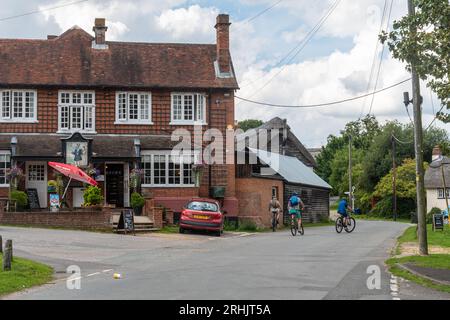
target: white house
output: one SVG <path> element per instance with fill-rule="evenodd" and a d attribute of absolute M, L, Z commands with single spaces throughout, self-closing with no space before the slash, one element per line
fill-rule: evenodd
<path fill-rule="evenodd" d="M 427 199 L 427 213 L 434 207 L 444 210 L 447 205 L 447 200 L 450 199 L 450 158 L 446 156 L 442 156 L 442 153 L 439 147 L 435 147 L 433 151 L 433 160 L 425 174 L 425 184 Z M 444 185 L 446 186 L 446 190 L 444 192 Z"/>

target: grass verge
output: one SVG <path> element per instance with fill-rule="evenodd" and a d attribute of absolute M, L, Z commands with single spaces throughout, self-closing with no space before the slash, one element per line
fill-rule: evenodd
<path fill-rule="evenodd" d="M 396 264 L 401 263 L 412 263 L 422 267 L 426 267 L 438 269 L 450 269 L 450 255 L 430 255 L 428 256 L 414 256 L 398 258 L 392 258 L 386 261 L 386 265 L 387 264 L 391 273 L 395 275 L 411 281 L 423 286 L 445 292 L 450 293 L 450 286 L 442 284 L 436 283 L 426 278 L 421 277 L 408 271 L 403 269 Z"/>
<path fill-rule="evenodd" d="M 432 229 L 432 225 L 427 225 L 427 232 L 428 244 L 432 246 L 438 246 L 448 248 L 450 247 L 450 226 L 448 225 L 445 226 L 444 231 L 438 231 L 434 232 Z M 407 229 L 405 232 L 398 240 L 400 244 L 408 242 L 418 242 L 416 230 L 415 226 Z"/>
<path fill-rule="evenodd" d="M 53 269 L 50 267 L 43 264 L 20 258 L 14 257 L 14 261 L 12 263 L 12 271 L 3 271 L 0 267 L 0 296 L 1 296 L 36 286 L 44 284 L 52 280 L 53 276 Z M 2 259 L 2 255 L 0 255 L 0 266 L 3 263 Z"/>
<path fill-rule="evenodd" d="M 446 254 L 433 254 L 435 255 L 423 256 L 417 256 L 395 257 L 390 258 L 386 262 L 390 272 L 396 276 L 409 280 L 423 286 L 444 292 L 450 293 L 450 286 L 434 282 L 427 278 L 422 277 L 412 273 L 398 266 L 398 264 L 411 263 L 421 267 L 425 267 L 439 269 L 450 269 L 450 255 Z M 450 247 L 450 241 L 449 236 L 450 234 L 450 229 L 448 225 L 443 232 L 441 231 L 433 232 L 430 224 L 427 229 L 428 231 L 428 244 L 432 246 Z M 401 255 L 401 244 L 409 242 L 418 242 L 416 231 L 416 226 L 408 228 L 398 239 L 395 251 L 395 255 Z"/>

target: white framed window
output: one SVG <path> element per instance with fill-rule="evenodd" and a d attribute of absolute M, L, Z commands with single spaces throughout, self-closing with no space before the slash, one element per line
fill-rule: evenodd
<path fill-rule="evenodd" d="M 438 189 L 438 199 L 445 199 L 444 193 L 444 189 L 442 188 L 440 189 Z M 447 198 L 450 198 L 450 188 L 448 188 L 446 189 L 447 193 Z"/>
<path fill-rule="evenodd" d="M 116 120 L 115 124 L 130 124 L 149 125 L 153 124 L 151 117 L 151 92 L 116 92 Z"/>
<path fill-rule="evenodd" d="M 0 187 L 9 187 L 9 182 L 7 178 L 7 172 L 11 167 L 11 159 L 10 152 L 8 151 L 4 151 L 0 150 Z"/>
<path fill-rule="evenodd" d="M 37 90 L 12 90 L 0 90 L 0 122 L 27 123 L 32 123 L 37 122 Z"/>
<path fill-rule="evenodd" d="M 95 93 L 91 91 L 59 91 L 58 116 L 59 132 L 76 132 L 95 133 Z"/>
<path fill-rule="evenodd" d="M 171 124 L 176 125 L 192 125 L 196 124 L 205 125 L 206 123 L 205 117 L 206 111 L 206 98 L 204 94 L 198 93 L 171 93 Z"/>
<path fill-rule="evenodd" d="M 170 151 L 143 151 L 142 154 L 141 167 L 144 172 L 143 187 L 195 187 L 194 175 L 192 173 L 192 167 L 196 158 L 192 155 L 173 156 Z"/>

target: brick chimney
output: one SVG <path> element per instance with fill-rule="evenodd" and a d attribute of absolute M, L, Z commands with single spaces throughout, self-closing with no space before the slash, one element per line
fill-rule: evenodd
<path fill-rule="evenodd" d="M 100 48 L 106 46 L 106 32 L 108 28 L 105 24 L 105 18 L 96 18 L 93 30 L 95 34 L 95 38 L 94 42 L 95 46 Z"/>
<path fill-rule="evenodd" d="M 440 146 L 438 145 L 433 148 L 432 155 L 432 161 L 436 161 L 437 160 L 442 156 L 442 152 Z"/>
<path fill-rule="evenodd" d="M 229 49 L 229 42 L 230 44 L 229 35 L 229 29 L 231 24 L 229 21 L 229 15 L 225 14 L 219 14 L 216 19 L 216 23 L 215 27 L 216 31 L 216 39 L 217 57 L 218 65 L 220 73 L 231 73 L 231 61 Z"/>

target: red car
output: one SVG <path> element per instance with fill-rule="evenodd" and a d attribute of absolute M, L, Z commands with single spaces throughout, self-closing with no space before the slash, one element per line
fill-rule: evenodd
<path fill-rule="evenodd" d="M 215 200 L 209 199 L 192 199 L 184 208 L 181 214 L 179 226 L 179 232 L 183 233 L 187 230 L 198 230 L 213 231 L 218 237 L 223 233 L 224 217 L 226 213 L 221 211 L 219 203 Z"/>

